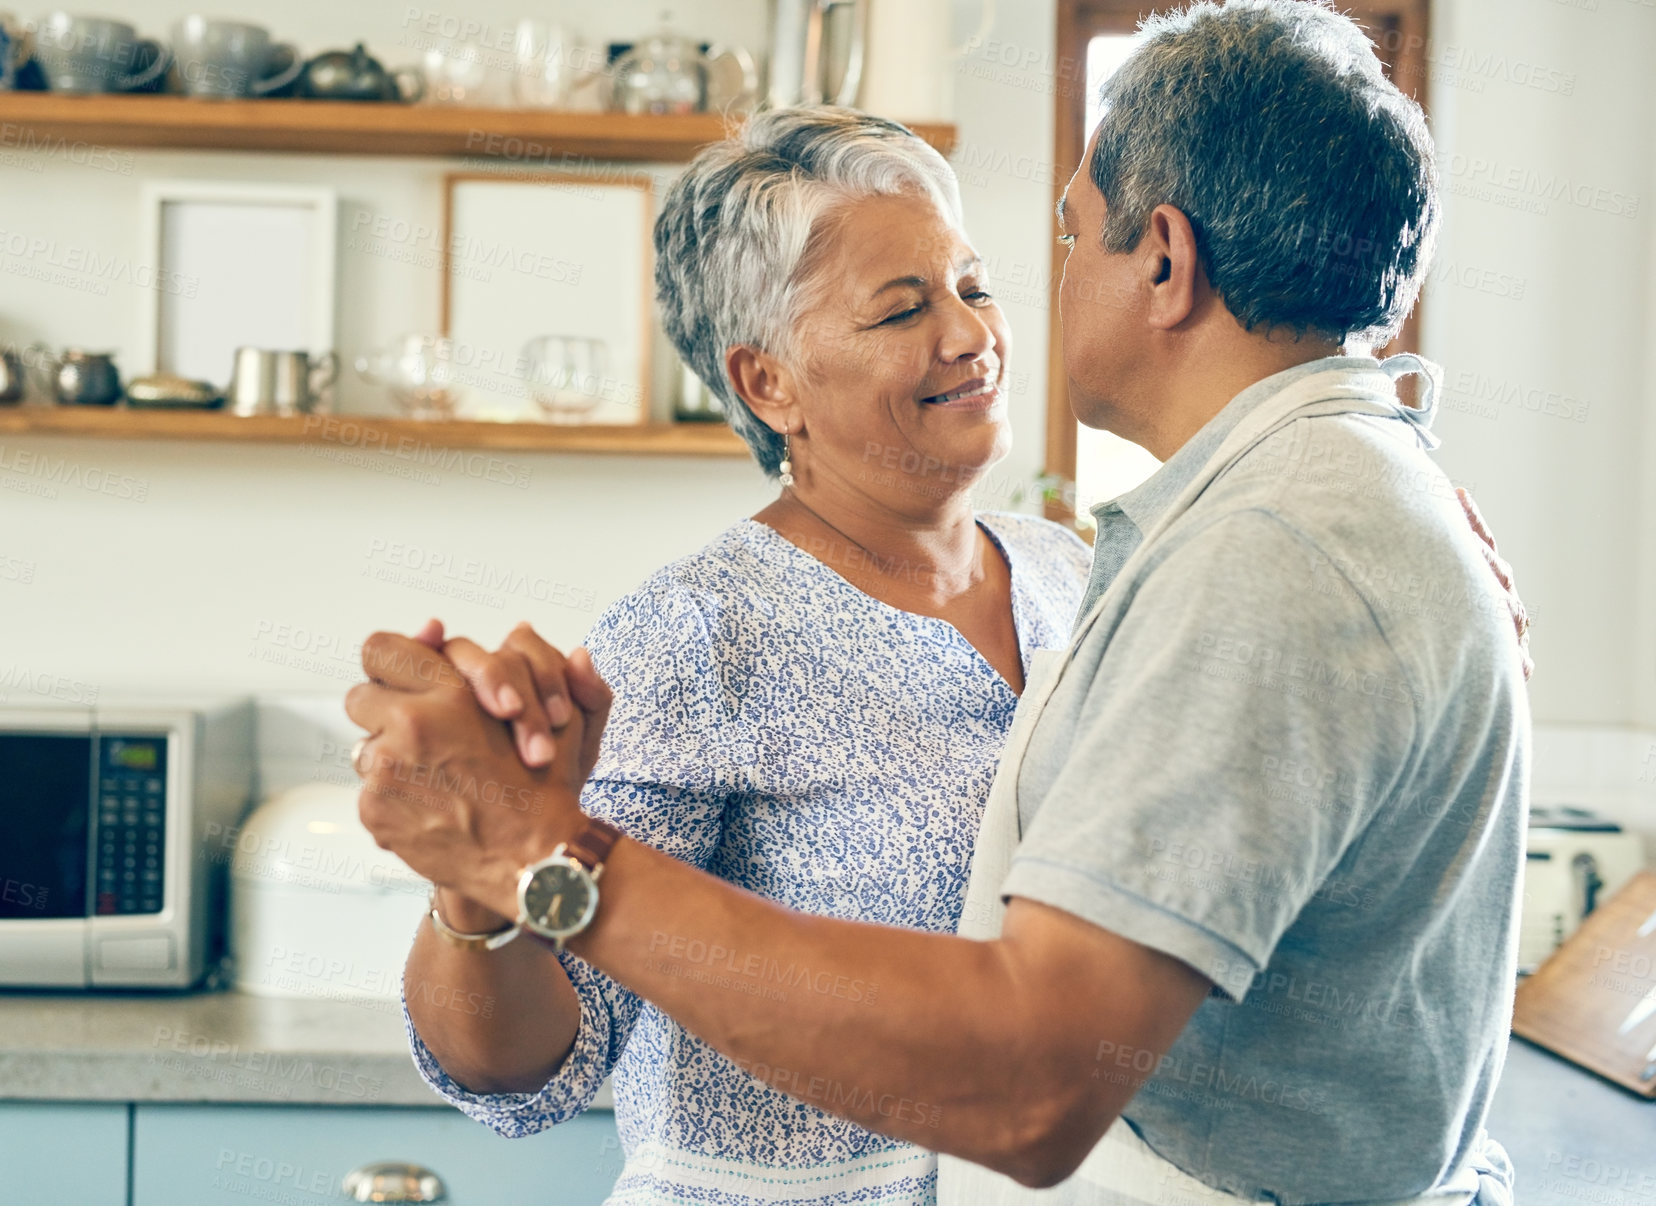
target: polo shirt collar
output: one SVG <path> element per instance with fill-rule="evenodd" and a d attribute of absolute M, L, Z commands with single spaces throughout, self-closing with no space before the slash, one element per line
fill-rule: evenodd
<path fill-rule="evenodd" d="M 1228 435 L 1254 410 L 1268 399 L 1305 377 L 1332 370 L 1377 367 L 1378 361 L 1369 357 L 1333 356 L 1310 361 L 1264 378 L 1240 392 L 1141 485 L 1090 509 L 1098 524 L 1100 536 L 1126 522 L 1136 529 L 1135 541 L 1153 526 L 1213 456 Z"/>

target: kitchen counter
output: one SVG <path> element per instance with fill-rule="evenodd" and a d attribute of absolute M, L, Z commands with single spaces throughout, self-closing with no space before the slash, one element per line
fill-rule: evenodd
<path fill-rule="evenodd" d="M 87 1101 L 409 1105 L 441 1104 L 418 1076 L 407 1049 L 398 1002 L 373 1000 L 271 999 L 229 992 L 170 995 L 127 993 L 70 994 L 30 992 L 0 995 L 0 1099 Z"/>
<path fill-rule="evenodd" d="M 1514 1038 L 1486 1127 L 1506 1148 L 1516 1168 L 1515 1201 L 1523 1206 L 1581 1206 L 1582 1202 L 1629 1206 L 1656 1206 L 1656 1106 L 1540 1048 Z"/>
<path fill-rule="evenodd" d="M 419 1079 L 408 1054 L 396 1002 L 274 999 L 222 992 L 185 995 L 16 993 L 0 995 L 0 1100 L 434 1106 L 441 1103 Z M 1656 1102 L 1644 1101 L 1538 1048 L 1514 1039 L 1487 1126 L 1514 1158 L 1523 1206 L 1561 1206 L 1607 1194 L 1628 1206 L 1656 1200 Z M 607 1085 L 597 1105 L 609 1107 Z"/>
<path fill-rule="evenodd" d="M 0 994 L 0 1100 L 103 1102 L 210 1102 L 392 1106 L 439 1106 L 443 1104 L 420 1079 L 408 1052 L 398 1002 L 385 1000 L 272 999 L 231 992 L 172 995 L 31 993 Z M 596 1105 L 609 1105 L 607 1085 Z"/>

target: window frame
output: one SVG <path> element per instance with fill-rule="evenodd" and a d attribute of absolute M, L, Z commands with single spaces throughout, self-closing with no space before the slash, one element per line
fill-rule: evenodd
<path fill-rule="evenodd" d="M 1167 8 L 1169 3 L 1150 4 L 1135 0 L 1057 0 L 1056 61 L 1059 65 L 1054 136 L 1054 210 L 1083 154 L 1089 131 L 1085 129 L 1087 45 L 1094 36 L 1131 34 L 1150 13 Z M 1044 511 L 1049 519 L 1073 524 L 1077 461 L 1077 423 L 1070 409 L 1059 312 L 1061 261 L 1054 250 L 1049 285 L 1048 387 L 1044 477 L 1058 488 L 1049 492 Z M 1427 102 L 1430 0 L 1345 0 L 1344 9 L 1368 29 L 1394 82 L 1431 114 Z M 1418 302 L 1395 339 L 1383 352 L 1418 351 L 1421 308 Z M 1059 231 L 1055 211 L 1051 220 L 1054 249 Z"/>

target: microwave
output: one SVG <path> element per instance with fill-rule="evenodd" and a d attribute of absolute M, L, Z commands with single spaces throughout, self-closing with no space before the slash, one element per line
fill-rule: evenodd
<path fill-rule="evenodd" d="M 0 986 L 47 988 L 187 988 L 197 983 L 222 951 L 229 847 L 215 837 L 231 833 L 252 798 L 254 720 L 250 699 L 114 700 L 89 707 L 0 705 Z"/>

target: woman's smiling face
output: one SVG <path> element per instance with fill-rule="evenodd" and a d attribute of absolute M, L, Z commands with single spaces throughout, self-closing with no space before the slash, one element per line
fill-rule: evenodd
<path fill-rule="evenodd" d="M 829 218 L 809 269 L 808 304 L 796 327 L 796 403 L 805 432 L 794 457 L 809 480 L 831 475 L 906 512 L 922 499 L 936 500 L 960 492 L 1009 451 L 1011 440 L 1006 391 L 1010 335 L 1002 312 L 989 293 L 984 267 L 962 231 L 925 196 L 905 194 L 854 201 Z"/>

